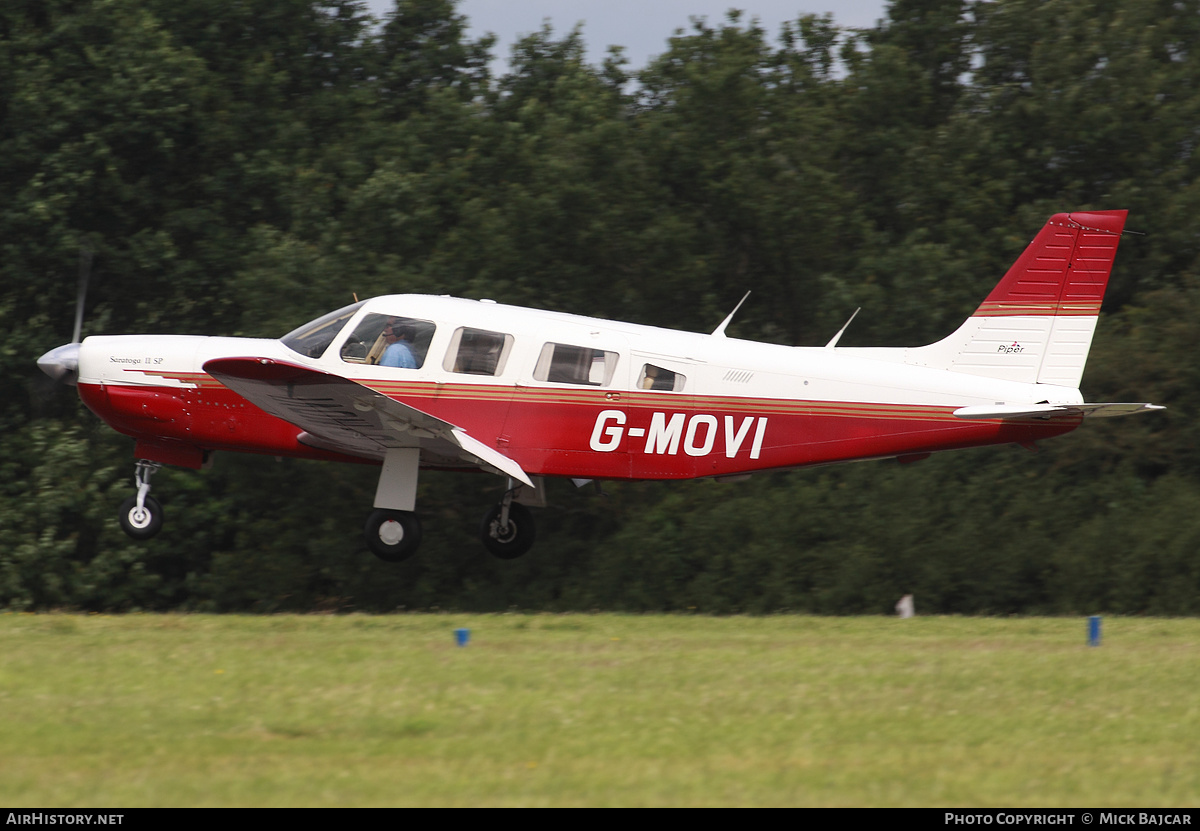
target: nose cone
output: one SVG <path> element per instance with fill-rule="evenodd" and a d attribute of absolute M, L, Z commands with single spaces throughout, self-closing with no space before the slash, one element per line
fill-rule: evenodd
<path fill-rule="evenodd" d="M 42 371 L 54 380 L 74 385 L 78 377 L 79 355 L 81 344 L 77 343 L 70 343 L 58 347 L 49 351 L 38 359 L 37 364 Z"/>

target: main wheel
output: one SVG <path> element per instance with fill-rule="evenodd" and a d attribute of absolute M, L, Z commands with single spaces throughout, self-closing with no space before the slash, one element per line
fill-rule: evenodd
<path fill-rule="evenodd" d="M 158 534 L 163 524 L 163 509 L 159 502 L 152 496 L 146 494 L 142 509 L 137 509 L 137 496 L 132 496 L 123 501 L 119 509 L 118 518 L 123 531 L 132 538 L 138 540 L 147 540 Z"/>
<path fill-rule="evenodd" d="M 484 517 L 481 529 L 481 539 L 486 549 L 493 555 L 501 559 L 515 559 L 526 553 L 535 542 L 536 530 L 533 516 L 529 509 L 518 503 L 509 504 L 507 526 L 500 526 L 501 506 L 497 505 L 490 509 Z"/>
<path fill-rule="evenodd" d="M 367 544 L 372 553 L 385 562 L 394 563 L 404 561 L 417 552 L 421 539 L 421 525 L 418 517 L 413 512 L 377 509 L 371 513 L 367 520 L 364 533 Z"/>

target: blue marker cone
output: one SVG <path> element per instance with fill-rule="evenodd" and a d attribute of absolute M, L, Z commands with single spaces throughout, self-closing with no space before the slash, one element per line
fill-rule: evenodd
<path fill-rule="evenodd" d="M 470 630 L 466 628 L 459 628 L 454 630 L 456 642 L 459 647 L 464 647 L 468 644 L 470 636 Z"/>
<path fill-rule="evenodd" d="M 1096 647 L 1100 645 L 1101 641 L 1101 616 L 1090 616 L 1088 619 L 1088 640 L 1089 646 Z"/>

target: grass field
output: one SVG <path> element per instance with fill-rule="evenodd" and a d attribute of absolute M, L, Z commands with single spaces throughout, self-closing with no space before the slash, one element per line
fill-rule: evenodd
<path fill-rule="evenodd" d="M 1089 649 L 1084 619 L 730 617 L 590 615 L 205 616 L 2 614 L 0 618 L 0 803 L 15 807 L 483 805 L 885 805 L 1004 807 L 1074 806 L 1111 807 L 1195 806 L 1200 791 L 1200 620 L 1105 618 L 1104 645 Z M 453 629 L 470 628 L 470 646 L 455 647 Z"/>

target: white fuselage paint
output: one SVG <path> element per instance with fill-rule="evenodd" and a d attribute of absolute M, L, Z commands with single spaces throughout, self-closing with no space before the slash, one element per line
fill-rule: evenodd
<path fill-rule="evenodd" d="M 1049 403 L 1077 404 L 1083 401 L 1078 389 L 1054 384 L 1017 382 L 936 367 L 940 354 L 954 347 L 945 341 L 919 348 L 835 348 L 782 346 L 448 297 L 393 295 L 371 299 L 360 309 L 320 358 L 306 358 L 274 340 L 187 336 L 92 336 L 80 348 L 80 383 L 188 387 L 191 383 L 170 377 L 176 373 L 200 372 L 205 361 L 218 357 L 251 356 L 276 358 L 368 382 L 374 379 L 438 383 L 576 389 L 582 387 L 535 380 L 533 372 L 544 343 L 564 343 L 617 352 L 619 364 L 610 384 L 602 388 L 614 395 L 635 391 L 642 363 L 650 362 L 686 376 L 684 389 L 655 393 L 664 400 L 702 396 L 942 406 Z M 664 406 L 653 414 L 642 450 L 648 453 L 706 455 L 719 446 L 726 455 L 758 451 L 767 419 L 724 420 L 702 413 L 684 419 Z M 340 346 L 366 314 L 386 314 L 430 320 L 438 324 L 422 369 L 400 369 L 341 361 Z M 465 375 L 445 370 L 442 359 L 456 330 L 464 326 L 513 335 L 514 343 L 503 373 L 497 376 Z M 592 450 L 613 450 L 624 439 L 639 438 L 632 429 L 626 437 L 615 406 L 606 418 L 598 418 L 591 438 Z M 1025 352 L 994 352 L 989 360 L 1027 360 Z"/>

